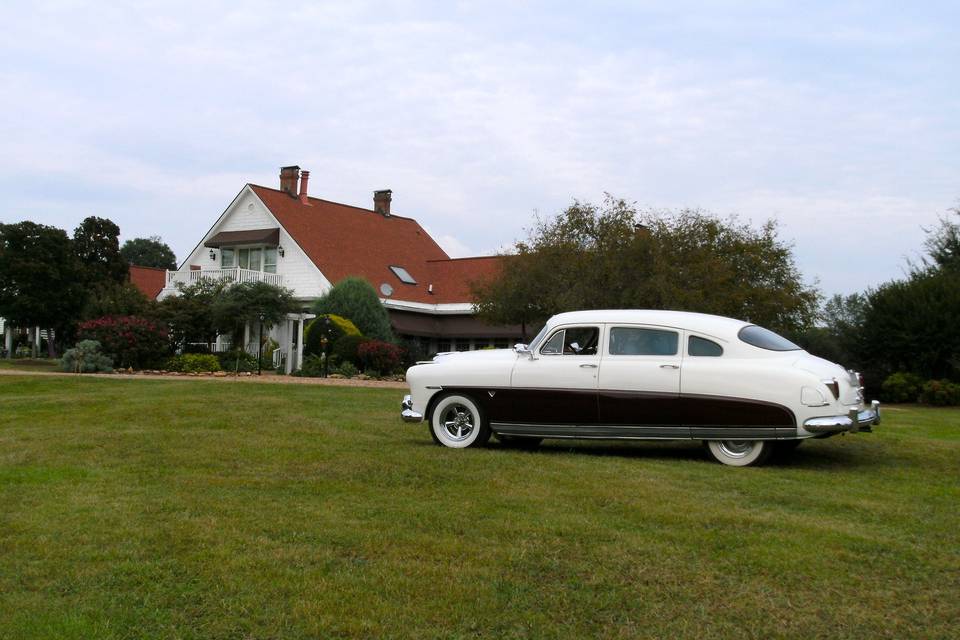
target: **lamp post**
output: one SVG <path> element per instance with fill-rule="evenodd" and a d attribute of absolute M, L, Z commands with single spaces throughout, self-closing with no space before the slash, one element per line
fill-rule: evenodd
<path fill-rule="evenodd" d="M 262 333 L 264 317 L 263 312 L 259 316 L 259 324 L 258 347 L 258 376 L 262 375 L 261 374 L 262 364 Z"/>
<path fill-rule="evenodd" d="M 327 377 L 329 370 L 329 354 L 327 354 L 327 346 L 329 343 L 329 336 L 331 323 L 329 315 L 325 315 L 324 318 L 324 334 L 321 342 L 324 355 L 323 362 L 323 377 Z"/>

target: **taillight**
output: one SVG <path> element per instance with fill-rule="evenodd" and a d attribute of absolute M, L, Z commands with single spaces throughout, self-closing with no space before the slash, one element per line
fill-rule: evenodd
<path fill-rule="evenodd" d="M 856 375 L 857 377 L 858 382 L 858 386 L 862 388 L 863 387 L 865 386 L 863 374 L 858 372 Z"/>

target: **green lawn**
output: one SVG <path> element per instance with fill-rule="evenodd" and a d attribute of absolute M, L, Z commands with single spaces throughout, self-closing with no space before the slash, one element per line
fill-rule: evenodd
<path fill-rule="evenodd" d="M 60 363 L 59 359 L 41 359 L 19 358 L 12 359 L 0 358 L 0 370 L 50 371 L 60 371 Z"/>
<path fill-rule="evenodd" d="M 956 638 L 960 631 L 960 411 L 891 407 L 875 433 L 804 443 L 789 462 L 756 469 L 730 468 L 707 462 L 694 444 L 568 444 L 552 441 L 533 454 L 497 447 L 457 452 L 433 446 L 425 428 L 401 424 L 397 416 L 402 391 L 219 382 L 0 377 L 0 638 L 338 638 L 818 637 Z"/>

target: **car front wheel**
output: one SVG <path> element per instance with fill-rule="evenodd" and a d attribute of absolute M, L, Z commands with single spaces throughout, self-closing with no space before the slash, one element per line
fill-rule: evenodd
<path fill-rule="evenodd" d="M 451 394 L 443 397 L 436 403 L 432 412 L 430 422 L 432 438 L 439 444 L 452 448 L 464 448 L 474 446 L 481 446 L 489 440 L 491 433 L 479 408 L 472 398 L 457 394 Z"/>
<path fill-rule="evenodd" d="M 710 456 L 716 461 L 729 466 L 753 466 L 763 464 L 772 454 L 774 447 L 774 443 L 770 441 L 738 441 L 719 440 L 705 442 L 706 448 Z"/>

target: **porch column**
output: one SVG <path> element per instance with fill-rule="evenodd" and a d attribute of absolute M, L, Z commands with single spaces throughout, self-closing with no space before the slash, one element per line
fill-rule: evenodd
<path fill-rule="evenodd" d="M 38 358 L 39 356 L 41 341 L 40 331 L 40 327 L 34 327 L 32 333 L 32 358 Z"/>
<path fill-rule="evenodd" d="M 304 320 L 303 313 L 301 314 L 297 322 L 297 369 L 302 365 L 303 351 Z"/>
<path fill-rule="evenodd" d="M 283 339 L 282 343 L 285 356 L 285 373 L 288 375 L 292 373 L 293 369 L 293 360 L 292 337 L 293 333 L 292 328 L 292 323 L 295 321 L 288 319 L 284 320 Z"/>
<path fill-rule="evenodd" d="M 245 323 L 244 330 L 244 335 L 242 348 L 245 352 L 249 352 L 250 336 L 250 326 L 249 322 Z"/>
<path fill-rule="evenodd" d="M 4 330 L 4 342 L 8 360 L 13 357 L 13 328 L 9 323 L 5 323 Z"/>

